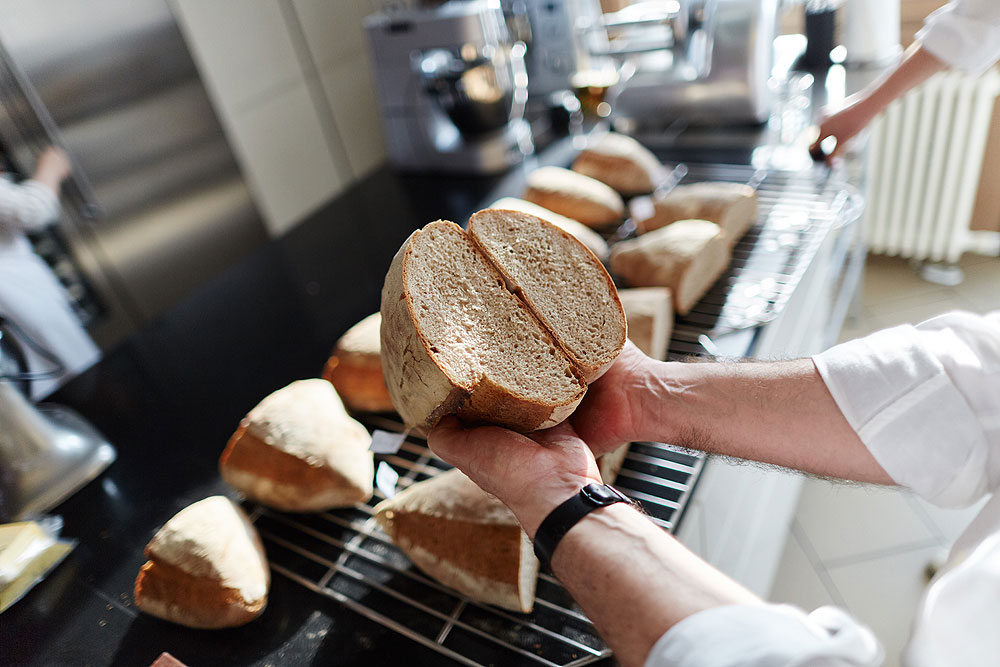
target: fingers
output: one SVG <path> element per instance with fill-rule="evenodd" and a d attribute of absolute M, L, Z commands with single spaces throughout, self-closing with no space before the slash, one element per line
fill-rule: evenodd
<path fill-rule="evenodd" d="M 523 457 L 527 452 L 520 448 L 538 446 L 535 442 L 525 436 L 501 427 L 491 426 L 465 428 L 456 417 L 449 415 L 441 420 L 428 436 L 428 444 L 431 450 L 445 461 L 461 469 L 471 476 L 479 476 L 494 477 L 512 458 Z"/>

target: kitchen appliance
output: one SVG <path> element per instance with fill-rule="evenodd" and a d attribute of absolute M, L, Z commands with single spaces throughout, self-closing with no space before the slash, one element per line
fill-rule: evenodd
<path fill-rule="evenodd" d="M 517 163 L 534 150 L 529 126 L 522 116 L 527 96 L 527 78 L 524 65 L 525 44 L 512 41 L 498 0 L 454 0 L 433 8 L 394 7 L 366 18 L 364 23 L 372 53 L 379 101 L 389 162 L 399 169 L 482 174 L 498 173 Z"/>
<path fill-rule="evenodd" d="M 53 404 L 34 405 L 26 397 L 27 382 L 41 374 L 29 373 L 23 349 L 14 337 L 16 326 L 0 317 L 0 523 L 38 516 L 61 502 L 103 471 L 116 457 L 115 448 L 82 417 L 67 407 Z M 30 340 L 21 331 L 20 340 Z M 44 350 L 36 350 L 44 356 Z"/>
<path fill-rule="evenodd" d="M 617 98 L 613 113 L 615 126 L 627 132 L 660 130 L 679 120 L 689 125 L 751 124 L 764 122 L 770 114 L 771 100 L 768 83 L 773 63 L 773 42 L 776 34 L 778 0 L 658 0 L 637 3 L 604 17 L 600 27 L 608 31 L 612 54 L 618 59 L 628 59 L 636 69 Z"/>
<path fill-rule="evenodd" d="M 267 241 L 268 236 L 166 0 L 37 0 L 30 3 L 0 0 L 0 142 L 9 152 L 16 172 L 30 174 L 41 148 L 51 143 L 63 146 L 74 159 L 74 171 L 62 190 L 63 212 L 57 227 L 68 248 L 68 254 L 49 241 L 45 255 L 76 301 L 74 307 L 91 315 L 87 329 L 105 351 L 149 322 L 213 276 Z"/>

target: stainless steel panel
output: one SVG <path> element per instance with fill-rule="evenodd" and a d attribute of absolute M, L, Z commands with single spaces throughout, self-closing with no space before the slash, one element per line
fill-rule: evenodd
<path fill-rule="evenodd" d="M 29 171 L 40 148 L 54 139 L 44 125 L 44 114 L 50 114 L 59 140 L 72 155 L 85 184 L 66 187 L 62 226 L 76 257 L 108 307 L 108 315 L 94 326 L 94 335 L 106 348 L 178 301 L 202 283 L 264 242 L 267 236 L 166 0 L 40 0 L 30 3 L 0 0 L 0 38 L 16 75 L 21 73 L 29 90 L 14 90 L 8 74 L 0 102 L 0 136 L 23 171 Z M 88 182 L 100 213 L 91 220 L 75 190 L 86 190 Z M 30 89 L 36 91 L 43 110 L 30 103 Z"/>

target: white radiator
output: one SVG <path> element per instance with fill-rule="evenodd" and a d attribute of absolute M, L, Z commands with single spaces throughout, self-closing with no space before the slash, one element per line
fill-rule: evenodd
<path fill-rule="evenodd" d="M 934 262 L 955 263 L 966 248 L 993 105 L 1000 91 L 1000 74 L 995 67 L 979 78 L 952 71 L 939 74 L 891 105 L 873 124 L 869 144 L 865 223 L 866 241 L 871 252 Z M 999 173 L 994 187 L 1000 189 Z"/>

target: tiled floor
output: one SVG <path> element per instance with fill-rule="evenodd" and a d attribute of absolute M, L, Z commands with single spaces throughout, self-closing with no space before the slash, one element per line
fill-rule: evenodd
<path fill-rule="evenodd" d="M 844 607 L 874 630 L 887 649 L 886 667 L 898 667 L 900 651 L 908 636 L 914 610 L 925 584 L 924 572 L 928 563 L 945 555 L 947 550 L 978 510 L 978 506 L 963 510 L 941 510 L 904 491 L 844 484 L 811 479 L 806 481 L 771 595 L 772 601 L 793 603 L 809 610 L 828 603 Z M 944 287 L 923 281 L 903 259 L 873 256 L 868 259 L 860 314 L 842 330 L 841 341 L 902 323 L 914 323 L 948 310 L 961 309 L 983 312 L 1000 308 L 1000 258 L 966 254 L 961 263 L 966 279 L 956 287 Z"/>

